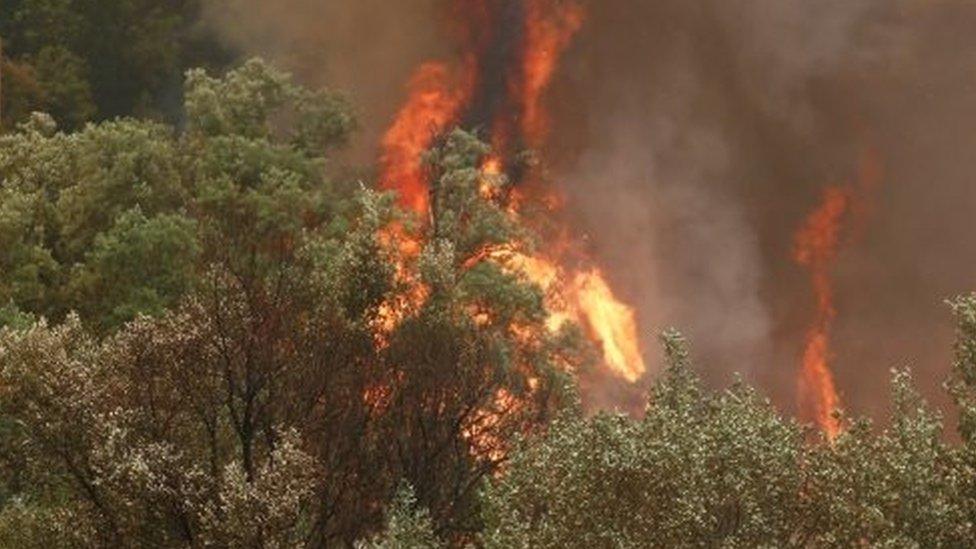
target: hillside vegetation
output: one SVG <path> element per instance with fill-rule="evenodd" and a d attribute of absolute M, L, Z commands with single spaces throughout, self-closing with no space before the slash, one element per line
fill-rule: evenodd
<path fill-rule="evenodd" d="M 489 149 L 471 134 L 455 130 L 426 156 L 437 199 L 432 224 L 419 223 L 361 181 L 345 181 L 330 168 L 329 156 L 357 126 L 347 100 L 331 92 L 306 90 L 257 59 L 217 79 L 198 70 L 187 73 L 182 127 L 136 118 L 115 119 L 64 132 L 49 115 L 35 113 L 0 141 L 0 547 L 430 547 L 472 544 L 487 547 L 962 547 L 976 537 L 976 296 L 953 302 L 960 330 L 950 391 L 959 406 L 961 442 L 948 444 L 941 414 L 919 400 L 907 371 L 893 373 L 890 427 L 875 430 L 866 419 L 844 418 L 845 432 L 832 443 L 780 414 L 759 393 L 741 383 L 715 394 L 700 385 L 680 334 L 661 337 L 669 366 L 651 390 L 644 418 L 583 414 L 573 375 L 590 368 L 594 354 L 576 326 L 550 332 L 541 290 L 500 259 L 478 255 L 485 246 L 505 241 L 533 246 L 533 237 L 480 192 L 482 162 Z"/>

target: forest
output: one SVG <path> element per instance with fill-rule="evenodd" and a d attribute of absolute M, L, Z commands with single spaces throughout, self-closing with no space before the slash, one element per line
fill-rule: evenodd
<path fill-rule="evenodd" d="M 554 326 L 550 293 L 525 259 L 546 250 L 548 234 L 528 215 L 513 215 L 512 194 L 536 161 L 528 150 L 496 170 L 499 142 L 481 124 L 449 123 L 419 157 L 428 188 L 421 213 L 376 176 L 347 170 L 336 159 L 360 129 L 356 97 L 306 85 L 271 62 L 234 53 L 201 25 L 197 1 L 2 0 L 0 34 L 3 40 L 0 153 L 0 548 L 552 547 L 967 547 L 976 541 L 976 293 L 947 300 L 944 314 L 956 320 L 956 340 L 944 388 L 952 407 L 942 410 L 925 403 L 910 368 L 891 369 L 886 417 L 881 421 L 830 409 L 837 432 L 785 412 L 745 380 L 720 389 L 701 379 L 690 341 L 674 328 L 655 336 L 664 367 L 636 384 L 643 401 L 639 412 L 599 409 L 588 401 L 589 386 L 606 376 L 606 349 L 583 314 Z"/>

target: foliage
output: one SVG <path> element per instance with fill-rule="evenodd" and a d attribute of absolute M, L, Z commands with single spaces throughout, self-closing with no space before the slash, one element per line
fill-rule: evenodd
<path fill-rule="evenodd" d="M 433 524 L 428 512 L 423 509 L 418 509 L 413 489 L 407 484 L 403 484 L 398 490 L 388 508 L 385 527 L 383 534 L 366 543 L 361 543 L 356 546 L 360 549 L 436 549 L 443 546 L 433 533 Z"/>
<path fill-rule="evenodd" d="M 194 443 L 164 436 L 185 426 L 172 416 L 172 432 L 160 425 L 145 426 L 161 420 L 160 413 L 175 414 L 177 410 L 160 411 L 149 406 L 131 406 L 132 399 L 153 391 L 154 387 L 128 385 L 118 371 L 133 367 L 126 345 L 100 345 L 84 333 L 77 318 L 70 318 L 56 329 L 40 324 L 25 332 L 4 332 L 1 343 L 4 381 L 17 389 L 4 391 L 3 410 L 6 417 L 16 418 L 23 449 L 24 474 L 39 490 L 39 498 L 64 493 L 68 497 L 45 527 L 67 532 L 73 522 L 87 527 L 74 533 L 83 546 L 137 547 L 194 543 L 228 546 L 292 546 L 298 534 L 297 517 L 310 496 L 314 462 L 298 448 L 294 434 L 279 430 L 277 447 L 251 461 L 249 474 L 237 455 L 213 456 L 211 460 L 196 459 Z"/>
<path fill-rule="evenodd" d="M 24 311 L 60 320 L 70 309 L 80 312 L 102 331 L 114 329 L 141 313 L 158 314 L 177 303 L 212 261 L 243 262 L 250 266 L 279 262 L 304 229 L 338 220 L 337 211 L 343 207 L 325 176 L 323 154 L 345 139 L 355 122 L 342 99 L 326 92 L 310 92 L 290 83 L 287 76 L 256 60 L 218 80 L 194 72 L 188 79 L 187 92 L 192 107 L 188 115 L 189 131 L 180 133 L 160 123 L 125 119 L 89 126 L 76 133 L 59 133 L 50 118 L 38 114 L 17 132 L 0 139 L 0 298 Z M 281 109 L 299 113 L 302 121 L 287 137 L 276 136 L 271 127 L 290 127 L 270 121 Z M 201 130 L 204 122 L 219 115 L 232 120 L 231 111 L 249 121 Z M 205 103 L 200 97 L 225 96 L 225 102 Z M 332 105 L 331 109 L 308 106 L 312 99 Z M 311 142 L 323 146 L 320 150 L 302 148 Z"/>
<path fill-rule="evenodd" d="M 960 422 L 959 427 L 960 435 L 969 443 L 976 443 L 976 293 L 968 296 L 961 297 L 951 303 L 952 308 L 957 318 L 958 324 L 957 342 L 955 348 L 955 359 L 953 365 L 953 377 L 948 386 L 950 391 L 960 408 Z"/>
<path fill-rule="evenodd" d="M 401 454 L 397 464 L 402 476 L 416 487 L 420 503 L 429 509 L 439 524 L 456 520 L 454 527 L 464 530 L 475 528 L 476 511 L 474 495 L 481 481 L 497 469 L 506 454 L 507 441 L 515 434 L 529 432 L 547 420 L 550 412 L 566 398 L 568 383 L 557 366 L 572 349 L 550 345 L 554 336 L 546 329 L 541 290 L 523 281 L 518 272 L 506 268 L 503 262 L 479 253 L 510 236 L 516 236 L 498 204 L 483 199 L 478 193 L 480 161 L 488 149 L 469 134 L 455 131 L 429 156 L 437 176 L 431 226 L 423 236 L 424 246 L 416 263 L 419 279 L 430 295 L 414 313 L 406 317 L 391 337 L 385 354 L 403 382 L 394 387 L 389 412 L 390 430 Z"/>
<path fill-rule="evenodd" d="M 451 540 L 471 539 L 478 521 L 478 490 L 483 480 L 498 471 L 512 434 L 538 431 L 559 403 L 569 383 L 556 364 L 571 364 L 575 351 L 547 331 L 540 291 L 500 262 L 477 252 L 519 233 L 499 207 L 478 194 L 477 172 L 487 148 L 467 133 L 457 132 L 429 159 L 445 198 L 434 211 L 439 220 L 453 220 L 451 233 L 402 234 L 421 243 L 419 255 L 404 253 L 384 236 L 398 218 L 392 197 L 336 184 L 328 176 L 324 154 L 342 143 L 355 122 L 341 97 L 294 86 L 287 76 L 255 60 L 219 79 L 195 71 L 187 76 L 187 128 L 182 133 L 159 123 L 126 119 L 94 125 L 73 133 L 58 132 L 50 118 L 39 116 L 0 143 L 1 190 L 9 195 L 0 235 L 11 244 L 0 255 L 13 268 L 0 277 L 8 307 L 2 319 L 13 328 L 0 333 L 0 414 L 12 427 L 2 446 L 11 496 L 26 503 L 10 509 L 10 528 L 38 528 L 36 540 L 75 521 L 87 525 L 73 542 L 85 546 L 280 546 L 350 544 L 379 526 L 385 501 L 402 480 L 416 487 L 417 504 L 428 510 L 429 531 Z M 26 515 L 53 510 L 57 516 L 32 523 Z M 31 325 L 28 314 L 52 319 Z"/>
<path fill-rule="evenodd" d="M 971 470 L 962 467 L 956 451 L 944 443 L 940 418 L 928 411 L 911 388 L 907 372 L 896 373 L 893 383 L 893 425 L 875 436 L 863 421 L 855 424 L 835 442 L 808 442 L 809 434 L 792 422 L 783 419 L 751 390 L 738 385 L 720 394 L 707 394 L 690 372 L 682 342 L 672 333 L 665 340 L 671 367 L 651 392 L 651 402 L 642 421 L 602 414 L 589 419 L 572 414 L 557 419 L 544 439 L 526 444 L 514 455 L 505 475 L 490 484 L 486 493 L 485 528 L 481 538 L 486 547 L 659 547 L 690 546 L 753 547 L 955 547 L 967 545 L 974 535 L 974 524 L 966 514 Z"/>
<path fill-rule="evenodd" d="M 88 318 L 102 319 L 102 327 L 117 326 L 141 313 L 158 316 L 188 291 L 194 277 L 194 268 L 199 250 L 193 221 L 176 214 L 161 214 L 148 220 L 138 207 L 120 215 L 112 228 L 96 236 L 83 264 L 79 264 L 71 274 L 66 290 L 71 297 L 76 310 Z M 140 281 L 137 285 L 130 281 Z"/>
<path fill-rule="evenodd" d="M 662 338 L 668 368 L 650 390 L 644 417 L 582 414 L 574 378 L 592 354 L 576 327 L 550 332 L 542 291 L 519 270 L 517 254 L 532 250 L 533 239 L 490 191 L 509 182 L 482 172 L 488 148 L 469 132 L 451 131 L 426 155 L 432 209 L 421 223 L 395 208 L 394 197 L 341 181 L 330 168 L 329 158 L 356 127 L 353 112 L 341 95 L 304 89 L 262 61 L 254 60 L 220 78 L 195 70 L 187 74 L 185 124 L 179 129 L 158 122 L 126 118 L 61 132 L 52 116 L 34 112 L 0 142 L 0 547 L 333 547 L 587 547 L 961 547 L 976 537 L 976 296 L 952 302 L 960 326 L 950 392 L 959 406 L 961 445 L 946 442 L 942 417 L 918 398 L 907 371 L 894 373 L 890 426 L 845 417 L 846 431 L 833 442 L 778 414 L 769 401 L 741 382 L 719 393 L 707 390 L 694 374 L 685 340 L 674 331 Z M 83 72 L 73 49 L 73 0 L 15 1 L 17 17 L 34 17 L 17 40 L 60 47 L 45 54 L 66 76 Z M 64 83 L 63 97 L 86 96 L 71 76 Z M 67 29 L 63 41 L 51 41 L 47 25 Z M 34 63 L 23 74 L 43 80 L 42 66 Z M 119 2 L 128 11 L 140 2 Z"/>
<path fill-rule="evenodd" d="M 341 97 L 323 92 L 313 92 L 291 83 L 287 75 L 270 69 L 261 61 L 252 59 L 222 79 L 210 78 L 203 69 L 190 70 L 187 77 L 186 109 L 192 130 L 208 137 L 239 136 L 251 139 L 269 139 L 273 130 L 268 123 L 275 116 L 288 115 L 294 122 L 285 140 L 307 154 L 315 156 L 344 141 L 355 124 L 349 107 Z"/>
<path fill-rule="evenodd" d="M 958 325 L 953 366 L 953 375 L 947 385 L 948 390 L 956 402 L 959 409 L 959 420 L 958 431 L 964 443 L 961 453 L 962 464 L 960 474 L 966 496 L 965 502 L 967 506 L 967 521 L 971 524 L 976 524 L 976 293 L 956 298 L 951 305 L 956 316 Z"/>
<path fill-rule="evenodd" d="M 0 125 L 9 128 L 26 119 L 32 110 L 50 112 L 63 127 L 76 130 L 91 119 L 107 119 L 135 113 L 145 115 L 176 114 L 180 72 L 191 66 L 223 66 L 230 56 L 199 24 L 201 0 L 5 0 L 0 11 L 0 34 L 4 41 L 4 119 Z"/>
<path fill-rule="evenodd" d="M 797 426 L 778 417 L 769 404 L 741 384 L 720 395 L 707 395 L 689 368 L 683 342 L 675 333 L 665 339 L 671 366 L 653 390 L 645 417 L 638 422 L 622 416 L 601 414 L 588 419 L 572 413 L 557 420 L 543 441 L 523 447 L 513 458 L 506 476 L 488 488 L 484 542 L 487 547 L 664 547 L 702 544 L 728 546 L 779 546 L 787 543 L 800 516 L 802 432 Z"/>

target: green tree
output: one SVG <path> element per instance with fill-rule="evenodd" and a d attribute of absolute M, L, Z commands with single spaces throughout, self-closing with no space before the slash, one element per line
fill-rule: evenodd
<path fill-rule="evenodd" d="M 4 39 L 5 54 L 8 58 L 5 68 L 3 124 L 8 128 L 25 119 L 32 110 L 50 112 L 63 127 L 77 130 L 85 121 L 133 115 L 175 115 L 179 104 L 180 77 L 185 68 L 202 65 L 224 66 L 231 57 L 206 31 L 200 21 L 201 0 L 5 0 L 0 11 L 0 34 Z"/>
<path fill-rule="evenodd" d="M 341 221 L 338 213 L 347 203 L 324 173 L 325 156 L 345 139 L 356 123 L 342 97 L 325 92 L 310 92 L 292 84 L 286 76 L 255 60 L 219 80 L 195 71 L 187 78 L 188 130 L 180 133 L 161 123 L 125 119 L 89 126 L 76 133 L 58 133 L 51 119 L 39 114 L 19 131 L 0 138 L 0 243 L 5 244 L 0 252 L 0 298 L 24 311 L 57 319 L 76 309 L 105 331 L 141 313 L 158 313 L 176 303 L 213 261 L 235 262 L 234 270 L 272 266 L 291 253 L 300 233 L 307 228 Z M 289 115 L 296 123 L 280 122 Z"/>
<path fill-rule="evenodd" d="M 976 293 L 958 298 L 950 303 L 957 319 L 957 335 L 953 365 L 953 374 L 947 386 L 959 409 L 959 418 L 958 431 L 964 443 L 960 453 L 962 463 L 960 475 L 964 484 L 967 519 L 970 524 L 976 524 Z"/>
<path fill-rule="evenodd" d="M 891 427 L 874 434 L 865 421 L 856 422 L 833 443 L 813 438 L 792 422 L 783 419 L 753 391 L 740 385 L 717 395 L 707 394 L 687 367 L 687 354 L 680 339 L 672 333 L 664 340 L 670 366 L 653 390 L 645 419 L 603 415 L 587 419 L 573 413 L 556 420 L 543 440 L 527 442 L 514 457 L 505 474 L 487 485 L 483 544 L 488 547 L 679 547 L 702 546 L 737 547 L 966 547 L 974 535 L 974 524 L 967 515 L 966 489 L 972 476 L 944 440 L 939 416 L 929 411 L 912 388 L 907 372 L 896 373 L 893 383 L 893 418 Z"/>
<path fill-rule="evenodd" d="M 141 314 L 160 315 L 188 292 L 195 278 L 199 251 L 195 224 L 190 220 L 177 214 L 161 214 L 148 220 L 138 207 L 120 215 L 112 228 L 98 235 L 82 263 L 77 265 L 65 289 L 75 309 L 86 318 L 99 319 L 101 330 L 119 325 Z"/>
<path fill-rule="evenodd" d="M 401 485 L 388 508 L 384 533 L 368 542 L 357 544 L 358 549 L 437 549 L 443 545 L 433 533 L 433 523 L 427 511 L 417 508 L 417 502 L 412 488 L 408 485 Z"/>
<path fill-rule="evenodd" d="M 664 339 L 670 367 L 652 391 L 645 417 L 641 421 L 604 413 L 588 419 L 574 412 L 557 419 L 541 442 L 527 442 L 513 458 L 506 475 L 488 485 L 483 542 L 488 547 L 665 547 L 710 545 L 728 547 L 788 546 L 794 538 L 801 514 L 803 431 L 791 422 L 780 419 L 769 404 L 741 384 L 720 395 L 708 395 L 690 370 L 683 340 L 673 332 Z"/>

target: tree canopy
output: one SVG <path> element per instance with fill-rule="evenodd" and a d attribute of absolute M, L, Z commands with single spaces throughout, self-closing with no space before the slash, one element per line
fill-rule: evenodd
<path fill-rule="evenodd" d="M 0 6 L 0 36 L 3 40 L 3 124 L 8 127 L 25 120 L 32 111 L 45 111 L 52 115 L 61 126 L 70 129 L 80 128 L 85 121 L 135 114 L 156 117 L 176 114 L 179 107 L 182 72 L 191 66 L 224 66 L 232 56 L 201 25 L 199 15 L 201 0 L 4 0 Z"/>

